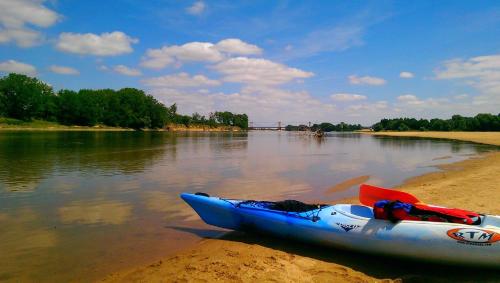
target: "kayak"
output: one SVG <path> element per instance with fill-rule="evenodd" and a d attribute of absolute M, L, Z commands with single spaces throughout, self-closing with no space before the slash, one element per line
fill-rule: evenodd
<path fill-rule="evenodd" d="M 444 263 L 494 267 L 500 267 L 500 216 L 483 215 L 480 225 L 469 225 L 453 223 L 404 220 L 396 223 L 387 220 L 375 219 L 372 208 L 364 205 L 344 204 L 310 206 L 296 212 L 277 210 L 275 202 L 228 199 L 210 196 L 203 193 L 182 193 L 181 198 L 192 207 L 206 224 L 228 229 L 244 231 L 254 231 L 326 246 L 336 247 L 377 254 L 404 257 L 420 260 Z"/>

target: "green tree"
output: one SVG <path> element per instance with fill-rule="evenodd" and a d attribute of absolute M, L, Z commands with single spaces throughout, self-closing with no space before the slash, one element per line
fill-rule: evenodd
<path fill-rule="evenodd" d="M 54 94 L 51 87 L 35 78 L 32 78 L 25 75 L 11 73 L 7 76 L 0 79 L 0 92 L 2 95 L 0 109 L 6 116 L 13 118 L 25 120 L 29 120 L 33 118 L 52 120 L 54 116 Z"/>
<path fill-rule="evenodd" d="M 248 116 L 244 114 L 234 114 L 228 111 L 211 113 L 208 119 L 204 116 L 196 113 L 191 116 L 177 114 L 177 106 L 174 102 L 170 107 L 166 107 L 152 96 L 146 94 L 141 90 L 133 88 L 124 88 L 117 91 L 106 89 L 97 90 L 83 89 L 78 91 L 66 90 L 60 90 L 55 96 L 51 87 L 35 78 L 31 78 L 24 75 L 11 74 L 0 79 L 0 116 L 28 120 L 34 118 L 49 120 L 56 120 L 63 124 L 91 126 L 101 124 L 139 129 L 146 128 L 163 128 L 168 122 L 181 123 L 187 125 L 192 123 L 207 124 L 213 127 L 219 124 L 239 126 L 244 129 L 248 128 Z"/>
<path fill-rule="evenodd" d="M 0 117 L 5 116 L 7 116 L 8 112 L 7 105 L 7 98 L 5 94 L 4 95 L 5 90 L 0 89 Z"/>

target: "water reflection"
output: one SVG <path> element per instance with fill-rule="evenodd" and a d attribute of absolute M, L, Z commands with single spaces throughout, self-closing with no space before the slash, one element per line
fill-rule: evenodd
<path fill-rule="evenodd" d="M 410 139 L 381 138 L 350 133 L 329 134 L 321 140 L 309 135 L 284 132 L 214 133 L 106 133 L 52 132 L 48 133 L 0 133 L 0 278 L 18 281 L 70 281 L 78 278 L 84 281 L 92 281 L 112 271 L 152 261 L 197 240 L 202 233 L 189 233 L 194 229 L 204 230 L 208 228 L 199 218 L 178 196 L 182 192 L 201 192 L 228 197 L 273 200 L 287 198 L 331 202 L 354 194 L 356 184 L 367 179 L 373 184 L 393 186 L 410 177 L 434 170 L 433 165 L 464 159 L 468 155 L 492 148 L 464 143 Z M 221 230 L 210 228 L 210 235 L 216 235 Z M 335 190 L 331 193 L 325 193 L 333 186 L 340 183 Z"/>
<path fill-rule="evenodd" d="M 47 253 L 58 244 L 59 237 L 53 226 L 46 225 L 41 215 L 29 208 L 22 207 L 14 211 L 0 213 L 0 281 L 6 280 L 17 281 L 28 281 L 29 276 L 24 276 L 28 273 L 25 268 L 33 268 L 38 261 L 44 260 Z"/>
<path fill-rule="evenodd" d="M 132 206 L 131 204 L 117 201 L 110 201 L 101 199 L 97 199 L 92 201 L 75 201 L 59 208 L 59 213 L 62 223 L 67 224 L 71 223 L 84 224 L 122 224 L 130 217 Z"/>
<path fill-rule="evenodd" d="M 174 219 L 180 219 L 188 221 L 197 219 L 196 213 L 191 209 L 186 209 L 184 203 L 178 200 L 178 196 L 170 194 L 160 191 L 152 191 L 144 193 L 144 199 L 146 207 L 152 211 L 159 212 L 163 214 L 165 220 Z"/>
<path fill-rule="evenodd" d="M 75 171 L 85 174 L 95 174 L 110 175 L 131 174 L 141 172 L 152 166 L 167 151 L 175 158 L 176 143 L 178 136 L 172 135 L 159 135 L 157 133 L 85 132 L 8 132 L 0 134 L 0 180 L 8 191 L 30 192 L 35 190 L 46 176 L 52 174 L 65 175 Z"/>

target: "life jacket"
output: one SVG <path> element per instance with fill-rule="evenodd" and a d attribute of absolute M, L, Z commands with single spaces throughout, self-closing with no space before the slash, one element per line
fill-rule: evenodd
<path fill-rule="evenodd" d="M 401 220 L 427 221 L 434 222 L 447 222 L 474 225 L 479 225 L 481 222 L 481 215 L 474 212 L 460 209 L 450 208 L 421 204 L 413 204 L 396 201 L 382 200 L 374 203 L 374 215 L 376 219 L 385 219 L 393 222 L 397 222 Z"/>

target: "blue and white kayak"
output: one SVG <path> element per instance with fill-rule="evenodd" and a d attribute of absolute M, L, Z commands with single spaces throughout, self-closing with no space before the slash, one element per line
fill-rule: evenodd
<path fill-rule="evenodd" d="M 332 246 L 371 253 L 405 257 L 422 260 L 446 263 L 496 267 L 500 267 L 500 216 L 484 215 L 480 225 L 468 225 L 452 223 L 416 221 L 405 220 L 395 223 L 385 220 L 374 219 L 372 208 L 364 205 L 340 204 L 319 206 L 305 212 L 289 212 L 271 209 L 273 202 L 234 200 L 208 196 L 204 194 L 196 194 L 184 193 L 180 197 L 189 204 L 207 224 L 228 229 L 246 231 L 251 230 L 326 246 Z"/>

